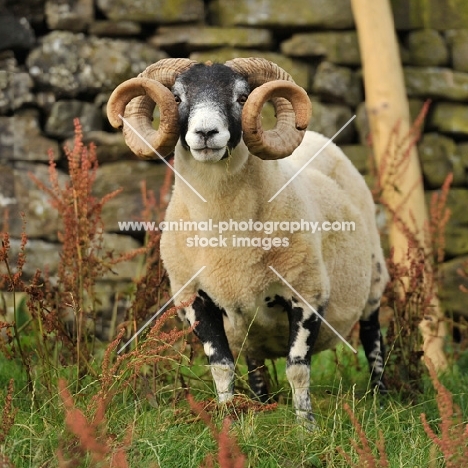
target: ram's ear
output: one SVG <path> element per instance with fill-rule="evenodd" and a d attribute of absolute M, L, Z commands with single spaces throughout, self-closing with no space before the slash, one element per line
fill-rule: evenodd
<path fill-rule="evenodd" d="M 289 156 L 301 143 L 312 114 L 312 106 L 306 91 L 292 82 L 284 80 L 275 80 L 264 84 L 253 90 L 244 106 L 242 118 L 243 138 L 251 153 L 263 159 L 279 159 Z M 273 102 L 277 118 L 276 126 L 272 129 L 264 132 L 261 120 L 261 111 L 264 104 L 269 100 Z"/>

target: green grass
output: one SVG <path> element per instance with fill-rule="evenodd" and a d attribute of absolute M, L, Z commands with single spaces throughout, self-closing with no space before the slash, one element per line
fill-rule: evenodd
<path fill-rule="evenodd" d="M 291 405 L 289 388 L 284 376 L 284 361 L 277 362 L 278 380 L 273 389 L 279 402 L 278 408 L 272 411 L 256 413 L 251 411 L 238 415 L 231 428 L 248 460 L 247 466 L 259 468 L 316 467 L 348 468 L 350 466 L 336 450 L 339 446 L 357 462 L 358 458 L 349 440 L 359 441 L 356 431 L 343 407 L 345 403 L 349 404 L 366 433 L 374 452 L 379 431 L 383 432 L 390 467 L 445 467 L 441 452 L 430 448 L 434 445 L 425 432 L 419 416 L 423 411 L 434 429 L 440 420 L 435 399 L 435 392 L 429 380 L 424 382 L 425 393 L 411 403 L 402 401 L 398 395 L 376 396 L 367 388 L 368 376 L 363 355 L 359 356 L 358 365 L 347 350 L 340 348 L 335 352 L 325 352 L 314 358 L 312 366 L 312 398 L 319 429 L 311 433 L 296 422 Z M 217 452 L 217 446 L 208 427 L 193 414 L 180 388 L 164 386 L 152 401 L 128 388 L 117 393 L 108 405 L 106 426 L 107 434 L 115 434 L 117 441 L 121 441 L 129 427 L 132 432 L 131 443 L 127 450 L 129 464 L 133 467 L 159 466 L 163 468 L 198 467 L 207 454 Z M 34 404 L 26 386 L 26 379 L 18 363 L 0 358 L 0 379 L 2 399 L 6 393 L 6 384 L 11 377 L 15 380 L 14 406 L 18 409 L 15 422 L 5 441 L 3 450 L 15 467 L 57 467 L 56 451 L 60 446 L 71 447 L 71 437 L 65 426 L 63 404 L 57 395 L 47 399 L 42 398 L 40 385 L 35 386 L 34 391 L 38 404 Z M 200 358 L 191 368 L 184 366 L 178 369 L 193 385 L 192 392 L 197 400 L 215 397 L 204 360 Z M 455 402 L 460 406 L 464 421 L 468 421 L 468 373 L 456 366 L 441 380 L 453 394 Z M 81 390 L 74 394 L 74 383 L 70 387 L 77 407 L 84 409 L 98 389 L 99 382 L 88 377 L 81 384 Z M 212 417 L 219 428 L 227 410 L 220 408 Z M 74 375 L 71 369 L 63 369 L 64 376 Z M 245 374 L 245 367 L 239 365 L 239 375 Z M 87 459 L 83 461 L 81 466 L 92 466 Z"/>

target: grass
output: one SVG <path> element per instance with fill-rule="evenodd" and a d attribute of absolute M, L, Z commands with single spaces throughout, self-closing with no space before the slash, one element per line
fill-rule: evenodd
<path fill-rule="evenodd" d="M 279 404 L 274 410 L 263 412 L 248 410 L 240 413 L 233 408 L 218 408 L 211 413 L 215 426 L 220 427 L 225 416 L 230 415 L 234 420 L 230 431 L 237 439 L 241 450 L 247 457 L 247 467 L 320 467 L 349 468 L 349 464 L 339 451 L 338 446 L 357 463 L 358 457 L 351 441 L 359 441 L 359 436 L 345 409 L 348 404 L 370 441 L 371 451 L 378 453 L 375 444 L 382 430 L 389 467 L 444 467 L 443 457 L 425 432 L 420 415 L 425 412 L 429 425 L 435 430 L 440 420 L 434 390 L 428 377 L 424 378 L 424 392 L 418 400 L 409 404 L 393 394 L 383 398 L 375 395 L 366 388 L 367 370 L 358 371 L 347 349 L 339 348 L 336 352 L 325 352 L 315 357 L 312 367 L 313 371 L 312 394 L 319 430 L 311 433 L 296 422 L 289 399 L 289 389 L 282 370 L 283 362 L 278 363 L 279 387 L 275 389 Z M 126 436 L 130 433 L 128 446 L 124 444 L 130 466 L 199 467 L 207 455 L 217 452 L 217 445 L 208 427 L 191 409 L 185 398 L 181 397 L 183 391 L 174 381 L 172 391 L 162 390 L 156 397 L 157 403 L 127 388 L 114 396 L 107 409 L 104 431 L 114 445 L 122 444 Z M 5 440 L 3 452 L 15 467 L 58 467 L 57 451 L 60 447 L 69 454 L 75 445 L 65 423 L 65 408 L 58 394 L 36 408 L 32 397 L 27 390 L 27 381 L 19 363 L 1 358 L 0 381 L 5 383 L 11 378 L 15 380 L 14 406 L 17 410 L 15 422 Z M 453 371 L 442 379 L 460 408 L 463 422 L 468 420 L 468 372 L 455 366 Z M 214 396 L 209 383 L 193 375 L 205 369 L 204 358 L 200 357 L 191 368 L 181 362 L 179 371 L 198 380 L 199 388 L 192 391 L 196 399 L 203 400 Z M 99 390 L 100 380 L 85 378 L 80 391 L 72 396 L 77 407 L 88 415 L 87 408 L 92 398 Z M 88 455 L 78 466 L 95 466 Z M 6 387 L 2 386 L 2 402 L 6 396 Z M 67 388 L 75 389 L 75 382 L 69 382 Z M 346 368 L 347 372 L 342 374 L 340 368 Z M 361 355 L 359 361 L 364 365 L 364 359 Z"/>

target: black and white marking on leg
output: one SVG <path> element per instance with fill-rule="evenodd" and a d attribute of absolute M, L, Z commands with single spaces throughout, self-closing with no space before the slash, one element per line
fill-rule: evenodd
<path fill-rule="evenodd" d="M 311 422 L 315 422 L 315 419 L 313 415 L 310 394 L 310 361 L 304 362 L 290 362 L 288 358 L 286 373 L 289 382 L 291 386 L 293 397 L 293 402 L 298 420 L 307 420 Z"/>
<path fill-rule="evenodd" d="M 310 397 L 310 365 L 313 348 L 319 332 L 321 321 L 311 309 L 293 298 L 291 307 L 288 311 L 288 315 L 290 327 L 289 338 L 289 351 L 287 361 L 286 375 L 291 386 L 293 395 L 293 400 L 296 412 L 297 418 L 307 420 L 314 426 L 315 420 L 313 415 Z M 317 312 L 322 315 L 323 313 L 323 307 L 318 306 Z"/>
<path fill-rule="evenodd" d="M 269 396 L 268 385 L 268 372 L 263 359 L 254 359 L 247 356 L 246 358 L 248 369 L 248 375 L 249 385 L 253 393 L 257 399 L 263 403 L 267 401 Z"/>
<path fill-rule="evenodd" d="M 211 371 L 213 379 L 215 383 L 218 397 L 218 401 L 221 403 L 231 400 L 233 396 L 234 374 L 234 364 L 232 360 L 228 359 L 223 359 L 216 362 L 210 362 Z"/>
<path fill-rule="evenodd" d="M 371 376 L 371 382 L 372 386 L 377 386 L 381 393 L 385 393 L 387 390 L 385 385 L 382 380 L 384 368 L 385 351 L 379 321 L 379 307 L 373 311 L 366 320 L 360 320 L 360 339 L 363 346 L 368 363 Z"/>
<path fill-rule="evenodd" d="M 200 289 L 196 298 L 191 307 L 186 309 L 186 318 L 191 324 L 196 323 L 194 332 L 203 344 L 205 353 L 208 357 L 213 378 L 216 388 L 219 402 L 224 402 L 229 400 L 233 397 L 234 374 L 234 359 L 228 343 L 224 327 L 223 318 L 224 313 L 222 309 L 218 308 L 207 294 Z"/>

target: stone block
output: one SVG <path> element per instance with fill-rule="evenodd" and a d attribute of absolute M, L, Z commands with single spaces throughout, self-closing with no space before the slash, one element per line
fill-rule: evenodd
<path fill-rule="evenodd" d="M 449 173 L 453 173 L 454 179 L 451 186 L 463 186 L 465 182 L 465 170 L 462 164 L 461 159 L 457 153 L 457 148 L 455 143 L 451 138 L 435 133 L 425 133 L 418 146 L 418 153 L 421 164 L 426 188 L 433 189 L 441 187 Z"/>
<path fill-rule="evenodd" d="M 148 42 L 158 48 L 169 50 L 175 47 L 183 47 L 190 52 L 223 47 L 233 47 L 265 49 L 271 47 L 273 43 L 272 33 L 267 29 L 251 28 L 231 28 L 209 27 L 160 27 L 156 35 L 150 38 Z"/>
<path fill-rule="evenodd" d="M 55 159 L 59 159 L 60 155 L 58 142 L 43 136 L 39 123 L 39 112 L 33 109 L 27 109 L 17 113 L 11 117 L 0 117 L 0 160 L 33 161 L 49 161 L 49 151 L 52 151 Z"/>
<path fill-rule="evenodd" d="M 141 34 L 142 28 L 140 24 L 136 22 L 132 21 L 117 21 L 99 20 L 91 23 L 88 29 L 89 34 L 99 36 L 116 37 L 133 36 L 137 36 Z"/>
<path fill-rule="evenodd" d="M 103 252 L 112 252 L 112 258 L 116 259 L 121 255 L 129 253 L 141 247 L 141 244 L 135 239 L 130 236 L 112 233 L 103 233 Z M 138 267 L 140 263 L 140 259 L 138 257 L 134 257 L 133 259 L 118 263 L 112 267 L 112 271 L 105 274 L 103 279 L 131 280 L 137 276 L 138 272 Z"/>
<path fill-rule="evenodd" d="M 7 114 L 11 111 L 15 111 L 25 105 L 34 103 L 36 98 L 33 93 L 33 89 L 34 83 L 30 76 L 19 67 L 15 57 L 11 51 L 6 51 L 0 58 L 0 114 Z"/>
<path fill-rule="evenodd" d="M 396 28 L 400 30 L 412 30 L 417 29 L 430 28 L 442 31 L 449 29 L 468 28 L 468 3 L 464 0 L 391 0 L 394 16 Z"/>
<path fill-rule="evenodd" d="M 348 68 L 337 66 L 328 62 L 322 62 L 317 68 L 312 87 L 312 91 L 322 97 L 333 102 L 339 102 L 347 104 L 355 108 L 363 99 L 363 92 L 361 79 L 357 76 L 355 72 Z"/>
<path fill-rule="evenodd" d="M 404 67 L 404 75 L 407 92 L 410 97 L 431 98 L 439 100 L 460 101 L 468 101 L 468 73 L 456 72 L 448 68 L 430 67 Z"/>
<path fill-rule="evenodd" d="M 330 138 L 334 136 L 352 117 L 353 113 L 349 107 L 341 104 L 331 104 L 312 101 L 312 117 L 308 126 L 308 130 L 312 130 L 322 134 Z M 335 144 L 343 144 L 350 143 L 354 140 L 355 130 L 354 123 L 349 123 L 334 139 Z"/>
<path fill-rule="evenodd" d="M 94 192 L 96 196 L 101 197 L 122 187 L 122 192 L 106 204 L 103 209 L 102 216 L 106 232 L 111 232 L 130 235 L 136 235 L 139 233 L 121 231 L 119 225 L 119 221 L 132 221 L 139 220 L 142 212 L 144 208 L 142 200 L 142 182 L 145 182 L 148 190 L 153 190 L 157 195 L 163 183 L 167 168 L 166 164 L 153 163 L 145 161 L 119 161 L 105 164 L 99 167 L 94 188 Z"/>
<path fill-rule="evenodd" d="M 452 67 L 457 71 L 464 72 L 468 72 L 468 29 L 463 29 L 459 30 L 452 30 L 446 31 L 446 36 L 450 51 Z"/>
<path fill-rule="evenodd" d="M 334 31 L 331 32 L 297 33 L 281 44 L 281 51 L 286 55 L 292 57 L 323 58 L 329 62 L 342 65 L 359 66 L 361 62 L 357 33 L 354 31 Z"/>
<path fill-rule="evenodd" d="M 9 207 L 10 219 L 9 223 L 10 227 L 10 234 L 15 237 L 20 237 L 21 233 L 22 223 L 21 213 L 24 213 L 26 222 L 26 232 L 29 238 L 39 238 L 45 240 L 57 241 L 57 232 L 60 226 L 60 221 L 56 210 L 51 206 L 49 195 L 37 187 L 37 186 L 31 178 L 31 174 L 35 175 L 45 186 L 50 186 L 48 165 L 42 164 L 35 164 L 28 162 L 16 162 L 13 171 L 13 196 Z M 63 186 L 68 177 L 58 170 L 59 183 Z"/>
<path fill-rule="evenodd" d="M 123 136 L 121 132 L 112 133 L 96 130 L 92 131 L 86 132 L 83 133 L 83 142 L 86 146 L 93 142 L 96 148 L 96 154 L 100 164 L 113 161 L 117 161 L 129 159 L 136 159 L 136 157 L 126 144 Z M 64 141 L 64 145 L 72 149 L 74 145 L 74 138 L 72 137 Z"/>
<path fill-rule="evenodd" d="M 47 0 L 45 7 L 45 14 L 48 27 L 53 30 L 57 29 L 77 32 L 86 30 L 88 26 L 94 19 L 94 7 L 93 0 Z"/>
<path fill-rule="evenodd" d="M 468 136 L 468 104 L 448 103 L 437 103 L 433 106 L 433 110 L 430 116 L 428 125 L 432 128 L 443 133 L 446 133 L 461 136 Z"/>
<path fill-rule="evenodd" d="M 28 50 L 32 48 L 35 42 L 35 34 L 28 21 L 25 17 L 16 17 L 7 13 L 8 14 L 2 13 L 0 20 L 0 51 L 5 50 Z"/>
<path fill-rule="evenodd" d="M 140 0 L 136 2 L 132 0 L 98 0 L 97 4 L 99 8 L 110 20 L 115 21 L 129 20 L 141 23 L 149 23 L 170 24 L 177 23 L 198 22 L 204 20 L 204 2 L 200 0 Z"/>
<path fill-rule="evenodd" d="M 448 64 L 449 58 L 449 53 L 447 45 L 443 37 L 438 31 L 431 29 L 426 29 L 410 32 L 408 39 L 408 46 L 410 57 L 410 64 L 418 66 L 443 66 Z"/>
<path fill-rule="evenodd" d="M 53 31 L 42 38 L 41 45 L 32 50 L 27 59 L 27 65 L 31 76 L 34 80 L 39 91 L 52 91 L 59 97 L 74 97 L 79 94 L 94 95 L 104 91 L 111 91 L 119 84 L 127 79 L 135 77 L 149 65 L 168 56 L 165 52 L 159 51 L 149 45 L 128 40 L 116 40 L 91 36 L 87 37 L 80 33 L 76 34 L 66 31 Z"/>
<path fill-rule="evenodd" d="M 74 119 L 79 117 L 83 132 L 88 132 L 94 130 L 102 130 L 102 121 L 100 109 L 91 103 L 74 100 L 68 101 L 58 101 L 52 105 L 51 111 L 46 123 L 45 130 L 47 134 L 56 138 L 63 139 L 74 135 Z"/>
<path fill-rule="evenodd" d="M 50 278 L 54 278 L 56 276 L 60 260 L 61 244 L 48 242 L 38 239 L 29 239 L 25 247 L 26 261 L 23 270 L 23 280 L 27 282 L 29 280 L 33 278 L 37 270 L 40 270 L 43 275 L 46 271 Z M 11 239 L 11 244 L 10 257 L 11 267 L 15 268 L 16 263 L 20 249 L 20 239 Z"/>
<path fill-rule="evenodd" d="M 353 27 L 354 21 L 349 0 L 337 0 L 325 2 L 321 0 L 292 0 L 287 2 L 280 0 L 265 0 L 258 2 L 247 0 L 239 0 L 234 2 L 230 0 L 215 0 L 211 6 L 212 16 L 216 24 L 223 26 L 247 26 L 281 28 L 305 27 L 339 29 L 349 29 Z"/>

